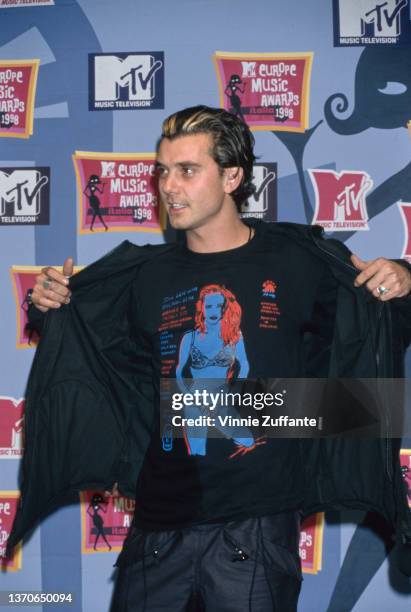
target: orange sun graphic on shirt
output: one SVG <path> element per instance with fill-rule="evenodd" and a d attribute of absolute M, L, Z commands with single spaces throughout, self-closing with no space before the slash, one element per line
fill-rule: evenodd
<path fill-rule="evenodd" d="M 277 289 L 277 285 L 274 281 L 270 280 L 267 280 L 263 282 L 262 287 L 264 292 L 271 293 L 275 293 L 276 289 Z"/>

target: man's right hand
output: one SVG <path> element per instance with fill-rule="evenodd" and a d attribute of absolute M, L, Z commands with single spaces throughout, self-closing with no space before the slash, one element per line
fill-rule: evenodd
<path fill-rule="evenodd" d="M 61 272 L 54 268 L 50 267 L 43 268 L 41 272 L 36 278 L 36 282 L 31 295 L 31 299 L 33 303 L 41 312 L 45 313 L 51 308 L 60 308 L 62 304 L 69 304 L 71 293 L 67 286 L 69 281 L 68 278 L 73 274 L 73 259 L 69 256 L 65 261 Z"/>

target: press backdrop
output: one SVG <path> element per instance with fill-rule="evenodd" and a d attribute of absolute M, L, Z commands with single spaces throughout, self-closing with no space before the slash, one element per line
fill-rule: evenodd
<path fill-rule="evenodd" d="M 42 265 L 60 265 L 69 254 L 79 267 L 89 264 L 126 238 L 138 244 L 162 242 L 173 238 L 160 207 L 152 177 L 155 145 L 163 118 L 177 109 L 200 103 L 224 107 L 246 120 L 254 130 L 258 160 L 255 170 L 257 193 L 242 211 L 270 221 L 318 222 L 364 259 L 382 256 L 410 259 L 411 188 L 410 135 L 406 125 L 411 118 L 410 0 L 341 0 L 336 2 L 288 0 L 186 0 L 146 2 L 139 0 L 0 0 L 0 274 L 1 280 L 0 455 L 0 555 L 4 550 L 18 495 L 18 473 L 23 441 L 24 390 L 37 339 L 25 332 L 25 294 Z M 77 502 L 53 514 L 36 529 L 0 574 L 0 590 L 74 593 L 73 611 L 108 610 L 113 584 L 113 566 L 134 510 L 133 500 L 104 503 L 98 491 L 88 491 Z M 304 580 L 299 611 L 408 612 L 411 604 L 411 583 L 398 573 L 385 545 L 391 541 L 371 516 L 361 528 L 362 514 L 315 516 L 304 525 L 301 541 Z M 405 441 L 402 456 L 405 477 L 411 489 L 411 451 Z M 95 529 L 101 517 L 104 537 Z"/>

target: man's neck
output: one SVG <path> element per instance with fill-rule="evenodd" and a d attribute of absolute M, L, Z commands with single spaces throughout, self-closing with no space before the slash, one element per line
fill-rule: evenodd
<path fill-rule="evenodd" d="M 188 249 L 194 252 L 201 253 L 213 253 L 221 252 L 237 248 L 247 243 L 250 238 L 250 228 L 241 221 L 240 217 L 236 216 L 235 219 L 231 219 L 229 224 L 223 224 L 219 223 L 215 228 L 211 224 L 197 229 L 187 230 L 186 235 Z"/>

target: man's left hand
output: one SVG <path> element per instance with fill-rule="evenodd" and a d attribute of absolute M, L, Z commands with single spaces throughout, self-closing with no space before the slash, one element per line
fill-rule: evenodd
<path fill-rule="evenodd" d="M 394 298 L 403 297 L 407 296 L 411 290 L 411 274 L 407 268 L 398 263 L 391 260 L 380 257 L 376 259 L 368 261 L 364 261 L 353 254 L 351 259 L 355 267 L 361 271 L 354 281 L 355 286 L 365 285 L 368 290 L 377 298 L 382 301 L 387 301 Z"/>

